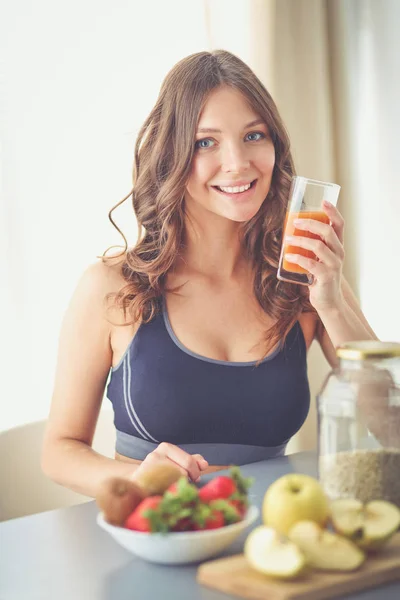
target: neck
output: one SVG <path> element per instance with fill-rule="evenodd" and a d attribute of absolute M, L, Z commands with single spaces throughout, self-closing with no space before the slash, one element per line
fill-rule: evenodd
<path fill-rule="evenodd" d="M 241 238 L 240 224 L 216 215 L 211 215 L 207 220 L 200 222 L 187 214 L 185 226 L 185 243 L 181 261 L 185 268 L 217 280 L 228 280 L 235 279 L 242 271 L 247 261 L 243 255 L 243 250 Z"/>

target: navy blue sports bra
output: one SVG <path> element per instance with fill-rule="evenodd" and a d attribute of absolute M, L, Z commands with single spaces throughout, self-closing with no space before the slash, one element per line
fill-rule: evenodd
<path fill-rule="evenodd" d="M 310 394 L 307 374 L 306 345 L 300 325 L 297 321 L 282 344 L 256 367 L 256 362 L 226 362 L 200 356 L 183 346 L 172 331 L 164 301 L 164 310 L 150 322 L 140 326 L 118 365 L 112 369 L 106 395 L 113 404 L 116 433 L 116 452 L 128 457 L 142 460 L 163 441 L 177 445 L 191 454 L 201 453 L 211 465 L 245 464 L 284 454 L 287 442 L 300 428 L 307 416 L 310 402 Z"/>

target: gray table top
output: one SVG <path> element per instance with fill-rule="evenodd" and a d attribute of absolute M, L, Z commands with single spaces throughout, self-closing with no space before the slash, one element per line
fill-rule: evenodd
<path fill-rule="evenodd" d="M 127 552 L 96 524 L 97 509 L 94 501 L 68 508 L 51 511 L 0 523 L 0 600 L 162 600 L 170 598 L 174 600 L 226 600 L 232 597 L 199 585 L 195 580 L 197 566 L 161 566 L 148 563 Z M 289 472 L 299 472 L 317 476 L 316 453 L 304 452 L 279 458 L 250 464 L 241 468 L 244 475 L 255 477 L 255 482 L 251 490 L 252 502 L 260 508 L 266 488 L 276 479 Z M 400 600 L 400 582 L 345 597 L 351 600 Z M 241 553 L 246 532 L 227 550 L 224 555 Z"/>

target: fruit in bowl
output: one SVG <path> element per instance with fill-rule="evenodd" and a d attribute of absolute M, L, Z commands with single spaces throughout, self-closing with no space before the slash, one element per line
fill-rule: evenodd
<path fill-rule="evenodd" d="M 102 511 L 98 516 L 97 521 L 100 526 L 113 536 L 116 541 L 130 551 L 150 561 L 165 564 L 180 564 L 199 561 L 216 555 L 233 542 L 258 516 L 259 510 L 255 507 L 248 507 L 248 490 L 252 480 L 243 478 L 238 467 L 232 467 L 230 476 L 222 475 L 213 478 L 200 489 L 182 476 L 168 487 L 164 492 L 144 497 L 133 488 L 129 488 L 128 494 L 137 505 L 123 520 L 119 516 L 133 506 L 125 499 L 123 511 L 118 515 L 119 525 L 113 517 L 115 513 L 115 496 L 113 506 L 113 513 L 109 510 L 111 505 L 106 503 L 107 513 L 103 509 L 105 505 L 103 494 L 98 502 L 99 507 Z"/>
<path fill-rule="evenodd" d="M 259 516 L 259 510 L 254 506 L 250 506 L 243 519 L 233 524 L 213 529 L 163 533 L 154 533 L 142 532 L 112 525 L 105 521 L 103 516 L 100 512 L 97 517 L 97 524 L 113 537 L 116 542 L 135 555 L 151 562 L 168 565 L 193 563 L 217 556 L 235 541 Z"/>
<path fill-rule="evenodd" d="M 103 513 L 105 521 L 113 525 L 117 525 L 122 526 L 127 518 L 133 511 L 146 497 L 162 493 L 182 476 L 179 468 L 166 461 L 153 466 L 134 481 L 126 478 L 116 477 L 106 479 L 100 487 L 96 496 L 96 501 L 99 508 Z"/>

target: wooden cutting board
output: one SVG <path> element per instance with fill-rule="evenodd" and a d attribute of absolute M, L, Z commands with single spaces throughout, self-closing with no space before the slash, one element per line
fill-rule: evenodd
<path fill-rule="evenodd" d="M 253 600 L 323 600 L 374 587 L 396 580 L 400 580 L 400 533 L 397 533 L 380 553 L 369 556 L 365 562 L 357 571 L 350 573 L 341 573 L 325 572 L 313 570 L 293 581 L 275 580 L 250 568 L 243 554 L 233 556 L 204 563 L 197 570 L 197 582 L 231 595 Z"/>

